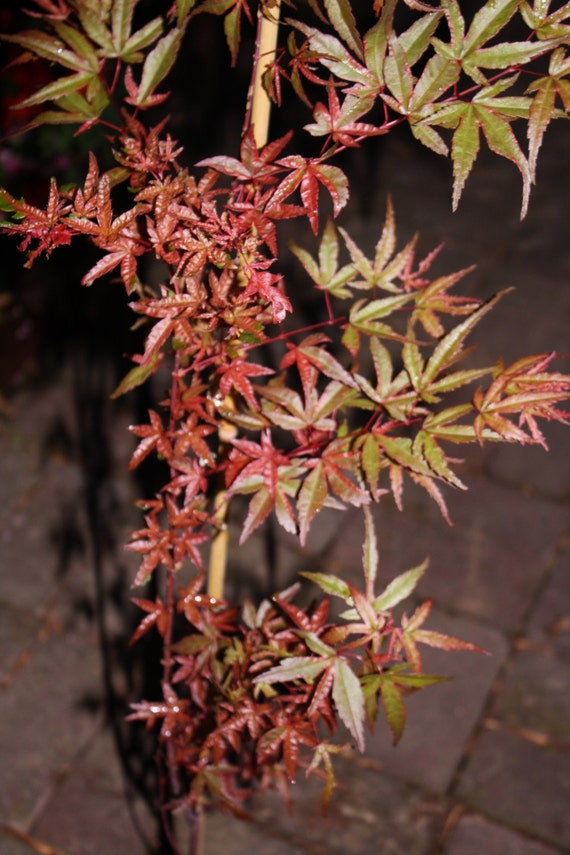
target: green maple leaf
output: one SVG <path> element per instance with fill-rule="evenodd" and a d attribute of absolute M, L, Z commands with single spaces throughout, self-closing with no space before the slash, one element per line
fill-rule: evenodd
<path fill-rule="evenodd" d="M 364 697 L 359 680 L 347 662 L 341 658 L 337 658 L 334 667 L 334 677 L 332 691 L 332 696 L 340 718 L 355 740 L 358 748 L 362 752 L 364 748 L 364 726 L 365 710 Z"/>
<path fill-rule="evenodd" d="M 290 249 L 299 260 L 311 278 L 320 290 L 325 290 L 338 298 L 349 298 L 352 294 L 351 290 L 346 286 L 354 278 L 355 270 L 353 263 L 338 267 L 339 247 L 335 226 L 329 218 L 324 229 L 318 253 L 318 259 L 314 259 L 310 253 L 294 244 L 290 244 Z"/>
<path fill-rule="evenodd" d="M 455 211 L 457 207 L 466 181 L 471 172 L 480 148 L 480 132 L 482 131 L 489 148 L 497 154 L 514 162 L 521 174 L 523 181 L 523 197 L 521 209 L 521 219 L 526 214 L 532 180 L 532 174 L 528 161 L 522 151 L 510 126 L 513 116 L 528 114 L 530 107 L 530 99 L 494 97 L 495 86 L 491 91 L 487 89 L 483 90 L 474 97 L 472 102 L 457 102 L 433 112 L 425 122 L 455 129 L 453 137 L 451 155 L 453 163 L 454 183 L 452 204 Z"/>
<path fill-rule="evenodd" d="M 150 99 L 156 88 L 164 79 L 171 69 L 180 48 L 183 31 L 178 28 L 174 28 L 159 40 L 154 48 L 147 56 L 144 62 L 141 79 L 135 101 L 137 106 L 142 107 L 151 103 Z"/>
<path fill-rule="evenodd" d="M 487 83 L 486 78 L 480 73 L 479 68 L 498 70 L 526 64 L 538 57 L 548 52 L 554 47 L 560 45 L 564 38 L 555 38 L 533 43 L 525 41 L 517 42 L 507 42 L 485 48 L 479 48 L 465 56 L 462 60 L 462 68 L 476 83 Z"/>
<path fill-rule="evenodd" d="M 541 77 L 533 81 L 527 88 L 526 93 L 535 93 L 529 113 L 527 135 L 529 142 L 529 163 L 531 174 L 535 175 L 537 156 L 546 130 L 550 122 L 556 115 L 555 105 L 556 97 L 560 98 L 566 115 L 570 112 L 570 81 L 565 77 L 570 71 L 570 58 L 566 56 L 565 50 L 561 48 L 554 51 L 550 58 L 548 76 Z"/>
<path fill-rule="evenodd" d="M 410 596 L 415 589 L 420 579 L 423 575 L 427 567 L 428 563 L 427 559 L 419 565 L 401 574 L 390 582 L 386 589 L 374 600 L 374 608 L 376 612 L 385 611 L 392 608 Z"/>
<path fill-rule="evenodd" d="M 314 53 L 320 64 L 338 78 L 353 83 L 359 83 L 367 90 L 374 90 L 377 86 L 375 79 L 369 70 L 350 53 L 338 39 L 331 35 L 323 33 L 296 20 L 293 25 L 306 36 L 310 52 Z M 361 48 L 354 44 L 356 54 L 361 56 Z M 332 0 L 333 3 L 339 0 Z"/>
<path fill-rule="evenodd" d="M 330 20 L 337 32 L 350 48 L 357 56 L 362 57 L 362 42 L 356 24 L 349 0 L 324 0 L 324 5 Z"/>

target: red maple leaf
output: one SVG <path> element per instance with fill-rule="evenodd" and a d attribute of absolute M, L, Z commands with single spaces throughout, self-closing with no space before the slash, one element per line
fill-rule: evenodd
<path fill-rule="evenodd" d="M 157 452 L 167 458 L 172 457 L 172 448 L 169 440 L 166 434 L 164 426 L 160 417 L 156 412 L 149 410 L 149 414 L 150 424 L 136 426 L 132 426 L 128 429 L 136 435 L 141 437 L 141 441 L 132 456 L 129 465 L 129 469 L 133 469 L 137 467 L 152 450 L 156 446 Z"/>
<path fill-rule="evenodd" d="M 288 456 L 275 449 L 269 431 L 263 431 L 261 438 L 261 444 L 248 440 L 232 440 L 234 448 L 230 454 L 230 459 L 226 474 L 226 485 L 236 488 L 248 478 L 254 475 L 261 475 L 271 498 L 274 503 L 279 476 L 278 467 L 290 463 Z"/>
<path fill-rule="evenodd" d="M 218 373 L 221 374 L 220 383 L 220 391 L 224 396 L 228 395 L 233 388 L 243 396 L 253 409 L 257 411 L 260 409 L 258 402 L 256 398 L 254 389 L 249 379 L 252 376 L 261 376 L 273 374 L 273 370 L 267 367 L 252 363 L 247 362 L 244 358 L 238 357 L 228 364 L 218 368 Z"/>
<path fill-rule="evenodd" d="M 304 129 L 313 135 L 320 136 L 327 135 L 329 140 L 347 147 L 357 147 L 363 138 L 387 133 L 388 128 L 375 126 L 371 124 L 356 121 L 350 111 L 351 105 L 347 106 L 340 104 L 335 87 L 331 85 L 327 86 L 328 95 L 328 109 L 321 101 L 315 105 L 314 112 L 315 123 L 306 125 Z M 359 112 L 368 112 L 366 107 Z"/>
<path fill-rule="evenodd" d="M 323 186 L 330 194 L 333 204 L 333 210 L 335 217 L 348 201 L 348 180 L 340 168 L 324 163 L 322 158 L 305 158 L 299 155 L 295 155 L 284 158 L 276 162 L 281 166 L 286 167 L 290 172 L 281 182 L 275 190 L 268 203 L 266 209 L 268 213 L 280 208 L 284 200 L 299 188 L 302 202 L 307 217 L 314 233 L 318 233 L 319 197 L 319 185 Z"/>

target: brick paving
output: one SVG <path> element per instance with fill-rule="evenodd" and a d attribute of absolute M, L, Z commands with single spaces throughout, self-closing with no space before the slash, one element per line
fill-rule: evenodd
<path fill-rule="evenodd" d="M 405 512 L 398 512 L 389 498 L 378 509 L 382 577 L 387 580 L 430 555 L 431 563 L 418 592 L 435 603 L 430 626 L 479 643 L 492 655 L 428 653 L 428 667 L 456 678 L 409 698 L 409 726 L 399 746 L 393 749 L 384 723 L 369 740 L 366 756 L 348 755 L 339 764 L 344 790 L 324 819 L 319 812 L 319 787 L 301 780 L 293 788 L 294 812 L 289 816 L 275 794 L 253 801 L 251 824 L 216 815 L 207 820 L 206 855 L 241 855 L 252 850 L 267 855 L 547 855 L 570 854 L 570 431 L 555 425 L 548 432 L 552 451 L 498 447 L 468 451 L 464 474 L 471 491 L 450 497 L 454 527 L 449 529 L 427 497 L 409 488 Z M 109 521 L 96 577 L 84 506 L 84 473 L 78 447 L 73 375 L 68 365 L 42 385 L 25 384 L 11 396 L 12 414 L 0 422 L 0 854 L 5 855 L 142 855 L 159 849 L 147 806 L 123 772 L 105 716 L 102 662 L 95 619 L 97 596 L 106 599 L 111 653 L 124 650 L 132 616 L 122 604 L 135 565 L 119 548 L 136 519 L 128 505 L 133 488 L 122 476 L 130 447 L 124 411 L 111 405 L 104 408 L 102 429 L 112 435 L 113 459 L 108 463 L 99 496 L 101 519 Z M 512 284 L 517 288 L 484 323 L 477 360 L 514 359 L 531 350 L 570 352 L 570 252 L 566 235 L 570 212 L 568 185 L 566 128 L 548 134 L 527 221 L 518 223 L 519 183 L 514 167 L 483 155 L 457 215 L 450 215 L 450 167 L 400 135 L 388 140 L 370 178 L 371 197 L 352 213 L 355 238 L 372 244 L 382 223 L 386 192 L 393 194 L 402 241 L 419 229 L 425 252 L 447 235 L 448 247 L 438 263 L 443 271 L 478 263 L 465 288 L 481 296 Z M 305 551 L 280 532 L 273 547 L 272 585 L 289 584 L 298 570 L 319 568 L 359 579 L 362 527 L 357 514 L 326 512 L 319 519 Z M 257 534 L 235 558 L 231 595 L 266 592 L 267 544 Z M 111 675 L 117 698 L 135 698 L 144 678 L 137 657 Z M 123 730 L 135 772 L 145 772 L 135 739 Z"/>

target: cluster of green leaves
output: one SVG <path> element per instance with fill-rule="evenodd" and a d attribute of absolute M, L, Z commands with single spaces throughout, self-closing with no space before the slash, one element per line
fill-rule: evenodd
<path fill-rule="evenodd" d="M 146 126 L 143 112 L 164 98 L 159 92 L 195 13 L 222 13 L 232 53 L 237 50 L 241 16 L 250 14 L 245 0 L 177 0 L 164 18 L 154 18 L 133 31 L 137 0 L 35 0 L 43 28 L 7 37 L 31 56 L 47 59 L 65 73 L 24 102 L 28 107 L 53 102 L 34 122 L 71 122 L 83 129 L 100 121 L 109 132 L 117 167 L 103 172 L 93 155 L 82 187 L 60 188 L 53 181 L 45 210 L 2 191 L 3 229 L 20 236 L 30 265 L 38 255 L 84 237 L 101 250 L 101 257 L 83 278 L 84 286 L 117 273 L 146 332 L 145 348 L 113 395 L 123 395 L 166 367 L 172 380 L 168 393 L 149 413 L 148 422 L 131 428 L 139 440 L 130 464 L 133 469 L 153 453 L 166 463 L 164 488 L 143 504 L 146 522 L 128 545 L 142 560 L 134 585 L 142 585 L 157 573 L 167 578 L 166 599 L 137 600 L 145 614 L 135 639 L 154 626 L 164 641 L 163 700 L 138 704 L 133 717 L 160 722 L 173 779 L 184 771 L 194 805 L 216 796 L 234 807 L 248 776 L 265 784 L 293 777 L 301 745 L 310 753 L 309 770 L 324 762 L 331 790 L 330 744 L 320 736 L 319 721 L 333 728 L 340 717 L 358 747 L 363 747 L 363 723 L 374 723 L 380 698 L 396 740 L 404 724 L 403 695 L 436 679 L 422 674 L 417 642 L 455 650 L 471 647 L 422 629 L 429 603 L 397 627 L 390 610 L 412 591 L 424 567 L 407 572 L 379 595 L 375 594 L 376 544 L 369 506 L 389 490 L 401 508 L 405 474 L 426 489 L 447 517 L 443 486 L 464 488 L 447 445 L 491 441 L 545 444 L 537 419 L 568 421 L 558 404 L 570 396 L 570 376 L 549 369 L 555 353 L 524 357 L 509 366 L 459 367 L 470 333 L 502 295 L 485 303 L 450 293 L 467 271 L 428 278 L 435 253 L 416 261 L 415 239 L 399 249 L 392 205 L 371 258 L 333 220 L 348 202 L 348 178 L 330 159 L 338 151 L 408 120 L 414 136 L 441 154 L 449 153 L 442 134 L 450 128 L 456 204 L 483 136 L 492 150 L 514 161 L 523 175 L 525 202 L 547 123 L 568 107 L 566 48 L 570 7 L 551 12 L 547 1 L 488 0 L 466 24 L 456 0 L 443 0 L 437 5 L 405 0 L 416 20 L 399 32 L 396 0 L 375 3 L 376 23 L 360 36 L 348 0 L 311 0 L 318 25 L 290 21 L 289 58 L 269 65 L 265 80 L 277 98 L 284 79 L 310 104 L 308 90 L 322 85 L 328 103 L 316 102 L 308 133 L 323 137 L 323 152 L 315 158 L 291 153 L 292 132 L 259 148 L 251 128 L 245 131 L 238 156 L 209 156 L 191 173 L 180 164 L 181 150 L 161 125 Z M 313 522 L 324 507 L 362 506 L 365 515 L 364 592 L 327 574 L 308 574 L 327 596 L 340 597 L 348 608 L 337 622 L 327 622 L 327 602 L 305 613 L 284 595 L 255 609 L 247 603 L 241 612 L 204 596 L 201 548 L 220 528 L 214 496 L 221 481 L 226 499 L 240 493 L 250 498 L 241 543 L 274 512 L 279 524 L 305 542 Z M 297 245 L 291 249 L 326 303 L 327 317 L 317 327 L 291 330 L 292 300 L 278 268 L 277 231 L 281 219 L 303 217 L 319 240 L 315 255 Z M 548 73 L 537 72 L 523 95 L 509 95 L 526 65 L 549 56 Z M 526 42 L 494 42 L 517 11 L 530 32 Z M 159 259 L 166 271 L 162 284 L 152 288 L 140 275 L 140 259 Z M 526 157 L 510 126 L 515 119 L 527 119 L 530 149 Z M 264 364 L 263 348 L 269 341 L 282 352 L 276 369 Z M 176 575 L 190 564 L 197 579 L 176 594 Z M 382 125 L 361 121 L 379 101 L 384 109 Z M 121 184 L 131 189 L 131 204 L 115 189 Z M 177 615 L 187 621 L 191 631 L 178 630 Z M 123 107 L 110 118 L 115 100 Z"/>
<path fill-rule="evenodd" d="M 161 17 L 156 17 L 133 33 L 133 18 L 137 0 L 39 0 L 34 3 L 41 10 L 35 14 L 44 24 L 44 29 L 32 29 L 13 35 L 4 35 L 3 39 L 25 49 L 24 58 L 40 58 L 60 67 L 64 74 L 19 103 L 19 108 L 25 108 L 53 102 L 53 108 L 40 113 L 33 121 L 32 125 L 70 123 L 85 129 L 97 122 L 110 103 L 119 81 L 120 72 L 123 68 L 122 82 L 128 95 L 128 102 L 142 108 L 158 103 L 163 97 L 151 94 L 172 66 L 183 30 L 177 26 L 170 28 L 167 36 L 162 36 L 164 25 Z M 135 85 L 132 68 L 141 63 L 142 67 L 140 83 Z M 110 66 L 114 69 L 111 85 L 107 83 Z"/>
<path fill-rule="evenodd" d="M 536 158 L 551 119 L 567 114 L 570 106 L 570 59 L 567 52 L 570 41 L 570 9 L 567 3 L 551 12 L 549 0 L 491 0 L 479 6 L 468 25 L 458 0 L 445 0 L 432 4 L 415 0 L 403 1 L 419 13 L 416 20 L 402 32 L 396 32 L 394 21 L 400 2 L 393 0 L 377 3 L 378 20 L 369 30 L 360 35 L 350 4 L 339 0 L 324 3 L 335 34 L 295 21 L 288 45 L 293 58 L 274 63 L 266 76 L 275 99 L 279 101 L 282 78 L 288 79 L 300 97 L 312 106 L 304 80 L 327 88 L 327 104 L 319 101 L 314 105 L 314 122 L 306 126 L 307 132 L 340 146 L 353 145 L 368 136 L 387 132 L 396 120 L 407 122 L 415 138 L 440 155 L 452 157 L 454 178 L 453 205 L 455 209 L 481 146 L 481 134 L 491 150 L 516 164 L 523 179 L 522 217 L 526 213 L 530 189 L 535 178 Z M 385 121 L 380 126 L 361 121 L 380 101 L 385 107 Z M 517 119 L 525 122 L 529 149 L 526 156 L 512 126 Z M 503 36 L 505 28 L 514 18 L 527 37 L 514 41 Z M 452 131 L 450 145 L 442 135 L 441 129 Z"/>

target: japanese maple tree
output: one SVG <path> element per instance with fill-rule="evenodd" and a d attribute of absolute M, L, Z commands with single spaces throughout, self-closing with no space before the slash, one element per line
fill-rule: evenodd
<path fill-rule="evenodd" d="M 81 281 L 86 287 L 109 276 L 120 281 L 146 334 L 144 348 L 112 396 L 127 394 L 159 371 L 170 387 L 132 432 L 137 439 L 131 470 L 152 454 L 165 461 L 165 482 L 155 495 L 141 499 L 142 521 L 126 547 L 142 559 L 132 586 L 142 589 L 154 575 L 160 595 L 134 598 L 143 615 L 133 640 L 155 631 L 162 640 L 162 697 L 134 701 L 130 718 L 155 729 L 168 784 L 163 803 L 195 813 L 216 802 L 242 816 L 244 802 L 256 787 L 278 786 L 284 795 L 299 773 L 324 772 L 324 804 L 332 795 L 338 725 L 360 751 L 381 709 L 397 743 L 405 725 L 404 697 L 443 678 L 422 672 L 421 644 L 449 650 L 476 650 L 474 645 L 425 628 L 429 602 L 397 621 L 393 610 L 412 593 L 427 563 L 399 574 L 384 591 L 377 590 L 378 549 L 371 508 L 390 492 L 401 509 L 406 477 L 425 489 L 448 519 L 445 487 L 464 489 L 450 445 L 493 442 L 544 443 L 540 420 L 569 421 L 559 404 L 570 396 L 570 376 L 554 369 L 555 352 L 522 357 L 512 365 L 462 366 L 469 335 L 503 295 L 484 301 L 455 293 L 467 270 L 430 278 L 435 252 L 418 259 L 415 239 L 400 247 L 392 202 L 370 258 L 335 220 L 349 201 L 349 181 L 334 156 L 406 123 L 418 143 L 451 160 L 455 209 L 482 144 L 515 164 L 522 177 L 522 217 L 526 213 L 542 140 L 549 123 L 570 110 L 570 5 L 540 0 L 487 0 L 467 19 L 457 0 L 288 1 L 278 47 L 279 0 L 175 0 L 147 19 L 138 0 L 30 0 L 30 29 L 3 37 L 23 51 L 19 59 L 48 62 L 52 80 L 20 102 L 20 109 L 40 108 L 29 125 L 71 124 L 80 132 L 100 126 L 117 165 L 105 170 L 92 153 L 81 185 L 61 187 L 53 180 L 44 209 L 2 190 L 3 231 L 19 238 L 27 266 L 61 246 L 87 238 L 101 253 Z M 223 590 L 228 505 L 236 494 L 247 497 L 240 544 L 271 516 L 303 545 L 322 508 L 361 507 L 365 523 L 361 586 L 319 571 L 302 575 L 322 591 L 322 599 L 306 609 L 294 603 L 301 581 L 261 603 L 228 603 Z M 237 62 L 242 28 L 258 22 L 252 84 L 239 151 L 211 155 L 188 170 L 166 120 L 153 124 L 151 109 L 167 101 L 168 74 L 191 38 L 196 15 L 222 15 L 231 63 Z M 309 327 L 296 327 L 293 292 L 281 271 L 278 235 L 282 220 L 303 219 L 318 248 L 291 247 L 299 272 L 323 298 L 323 320 Z M 307 113 L 296 128 L 277 139 L 267 139 L 267 98 L 279 107 L 286 88 L 297 94 Z M 165 272 L 160 284 L 151 287 L 140 271 L 145 258 L 158 259 Z M 301 154 L 303 131 L 321 142 L 319 154 Z M 520 41 L 504 36 L 512 22 L 524 33 Z M 331 597 L 343 604 L 339 618 L 328 614 Z M 210 567 L 203 567 L 203 546 L 210 546 Z M 269 343 L 279 363 L 264 357 Z M 179 581 L 190 566 L 191 582 Z"/>

